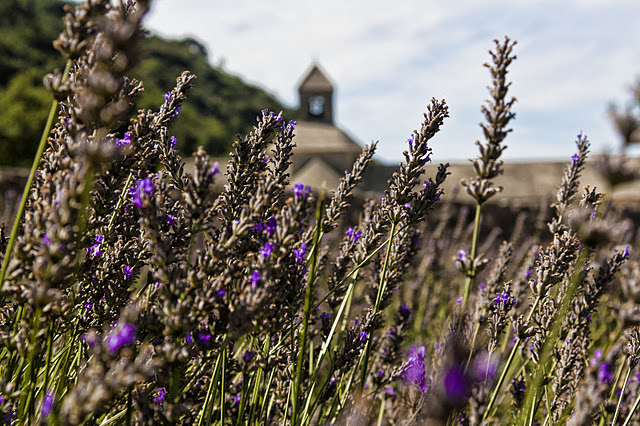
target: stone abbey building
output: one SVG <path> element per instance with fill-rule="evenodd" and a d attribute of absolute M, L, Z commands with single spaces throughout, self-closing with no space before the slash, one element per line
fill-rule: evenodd
<path fill-rule="evenodd" d="M 362 147 L 334 123 L 334 108 L 333 97 L 334 87 L 329 79 L 317 64 L 313 64 L 298 86 L 299 98 L 299 106 L 294 140 L 296 144 L 290 173 L 292 182 L 301 182 L 314 187 L 320 187 L 324 186 L 328 189 L 334 189 L 338 186 L 340 177 L 344 175 L 344 170 L 350 170 L 355 160 L 361 152 Z"/>

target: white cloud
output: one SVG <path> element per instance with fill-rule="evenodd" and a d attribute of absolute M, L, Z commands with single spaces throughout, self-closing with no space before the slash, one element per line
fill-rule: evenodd
<path fill-rule="evenodd" d="M 511 69 L 512 93 L 518 98 L 513 134 L 509 137 L 506 158 L 558 158 L 572 155 L 575 135 L 581 128 L 590 135 L 595 151 L 618 142 L 605 114 L 608 101 L 625 99 L 626 88 L 640 71 L 640 32 L 636 31 L 640 2 L 630 0 L 576 0 L 572 2 L 491 0 L 483 2 L 468 0 L 449 2 L 407 0 L 393 4 L 371 0 L 328 0 L 321 2 L 274 0 L 270 2 L 183 0 L 157 0 L 147 23 L 151 29 L 172 37 L 190 35 L 202 40 L 208 47 L 214 64 L 223 59 L 227 70 L 265 88 L 291 106 L 297 103 L 296 85 L 312 60 L 318 60 L 337 86 L 336 101 L 337 122 L 362 143 L 380 139 L 379 158 L 395 162 L 400 160 L 404 142 L 411 131 L 419 126 L 426 104 L 431 97 L 446 98 L 451 110 L 451 117 L 433 143 L 437 158 L 460 160 L 476 155 L 475 140 L 480 137 L 481 105 L 490 76 L 481 64 L 490 59 L 486 51 L 493 46 L 491 40 L 508 34 L 519 42 L 515 49 L 518 56 Z"/>

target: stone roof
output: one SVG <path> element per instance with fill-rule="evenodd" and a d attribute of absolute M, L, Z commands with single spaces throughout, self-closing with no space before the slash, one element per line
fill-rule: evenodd
<path fill-rule="evenodd" d="M 314 64 L 299 85 L 299 91 L 332 91 L 334 87 L 324 72 L 320 68 L 317 64 Z"/>
<path fill-rule="evenodd" d="M 326 188 L 329 190 L 335 190 L 338 186 L 343 175 L 338 174 L 333 167 L 328 164 L 320 158 L 313 158 L 303 166 L 291 177 L 290 182 L 292 183 L 301 182 L 314 188 L 315 189 Z"/>
<path fill-rule="evenodd" d="M 508 204 L 520 206 L 528 205 L 532 206 L 544 202 L 548 202 L 555 198 L 558 188 L 561 184 L 568 162 L 552 161 L 554 162 L 504 162 L 504 174 L 494 178 L 495 185 L 503 187 L 503 191 L 488 201 L 500 204 Z M 448 199 L 453 196 L 457 202 L 473 201 L 460 184 L 460 180 L 476 176 L 471 163 L 462 163 L 452 164 L 449 169 L 451 173 L 443 186 Z M 607 184 L 594 166 L 596 159 L 587 162 L 580 178 L 580 190 L 578 197 L 582 196 L 582 190 L 586 185 L 597 188 L 599 192 L 606 192 L 610 190 Z M 617 186 L 611 200 L 617 204 L 640 203 L 640 180 Z M 436 176 L 437 164 L 427 165 L 427 170 L 423 178 Z M 638 159 L 631 160 L 638 164 Z"/>
<path fill-rule="evenodd" d="M 295 135 L 294 140 L 297 146 L 293 149 L 295 154 L 321 154 L 344 153 L 353 153 L 358 154 L 363 150 L 349 135 L 337 127 L 331 124 L 318 122 L 299 121 L 294 131 Z"/>

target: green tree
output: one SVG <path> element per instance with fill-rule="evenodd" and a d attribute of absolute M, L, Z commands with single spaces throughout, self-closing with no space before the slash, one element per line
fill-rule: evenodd
<path fill-rule="evenodd" d="M 142 44 L 139 62 L 131 76 L 143 81 L 145 90 L 138 102 L 138 108 L 157 109 L 163 99 L 162 95 L 175 86 L 175 80 L 183 70 L 189 70 L 197 75 L 196 85 L 171 132 L 178 140 L 178 147 L 186 155 L 191 155 L 201 144 L 212 155 L 227 154 L 237 134 L 247 133 L 255 123 L 256 117 L 264 107 L 275 111 L 284 110 L 285 116 L 294 116 L 279 101 L 260 88 L 246 84 L 239 78 L 210 65 L 205 46 L 191 38 L 182 40 L 167 40 L 151 35 Z M 63 29 L 64 2 L 56 0 L 1 0 L 0 5 L 0 164 L 15 165 L 30 164 L 52 101 L 42 84 L 42 78 L 54 69 L 64 67 L 64 58 L 53 48 L 52 43 Z"/>

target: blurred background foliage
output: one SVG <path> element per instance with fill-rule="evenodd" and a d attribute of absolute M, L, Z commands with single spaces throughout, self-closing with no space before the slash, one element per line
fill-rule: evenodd
<path fill-rule="evenodd" d="M 184 70 L 189 70 L 197 75 L 196 85 L 171 132 L 178 140 L 178 147 L 184 155 L 189 155 L 201 145 L 212 155 L 220 155 L 228 152 L 237 134 L 244 134 L 250 131 L 259 112 L 265 108 L 277 111 L 283 110 L 285 117 L 294 117 L 293 110 L 285 108 L 275 97 L 210 64 L 206 48 L 195 39 L 167 40 L 151 34 L 141 45 L 140 61 L 131 76 L 143 81 L 145 90 L 138 102 L 137 108 L 157 109 L 163 100 L 163 94 L 174 86 L 176 77 Z M 65 60 L 51 45 L 63 28 L 64 2 L 56 0 L 0 0 L 0 164 L 15 166 L 26 166 L 31 164 L 52 99 L 42 84 L 42 78 L 56 68 L 64 69 Z"/>

